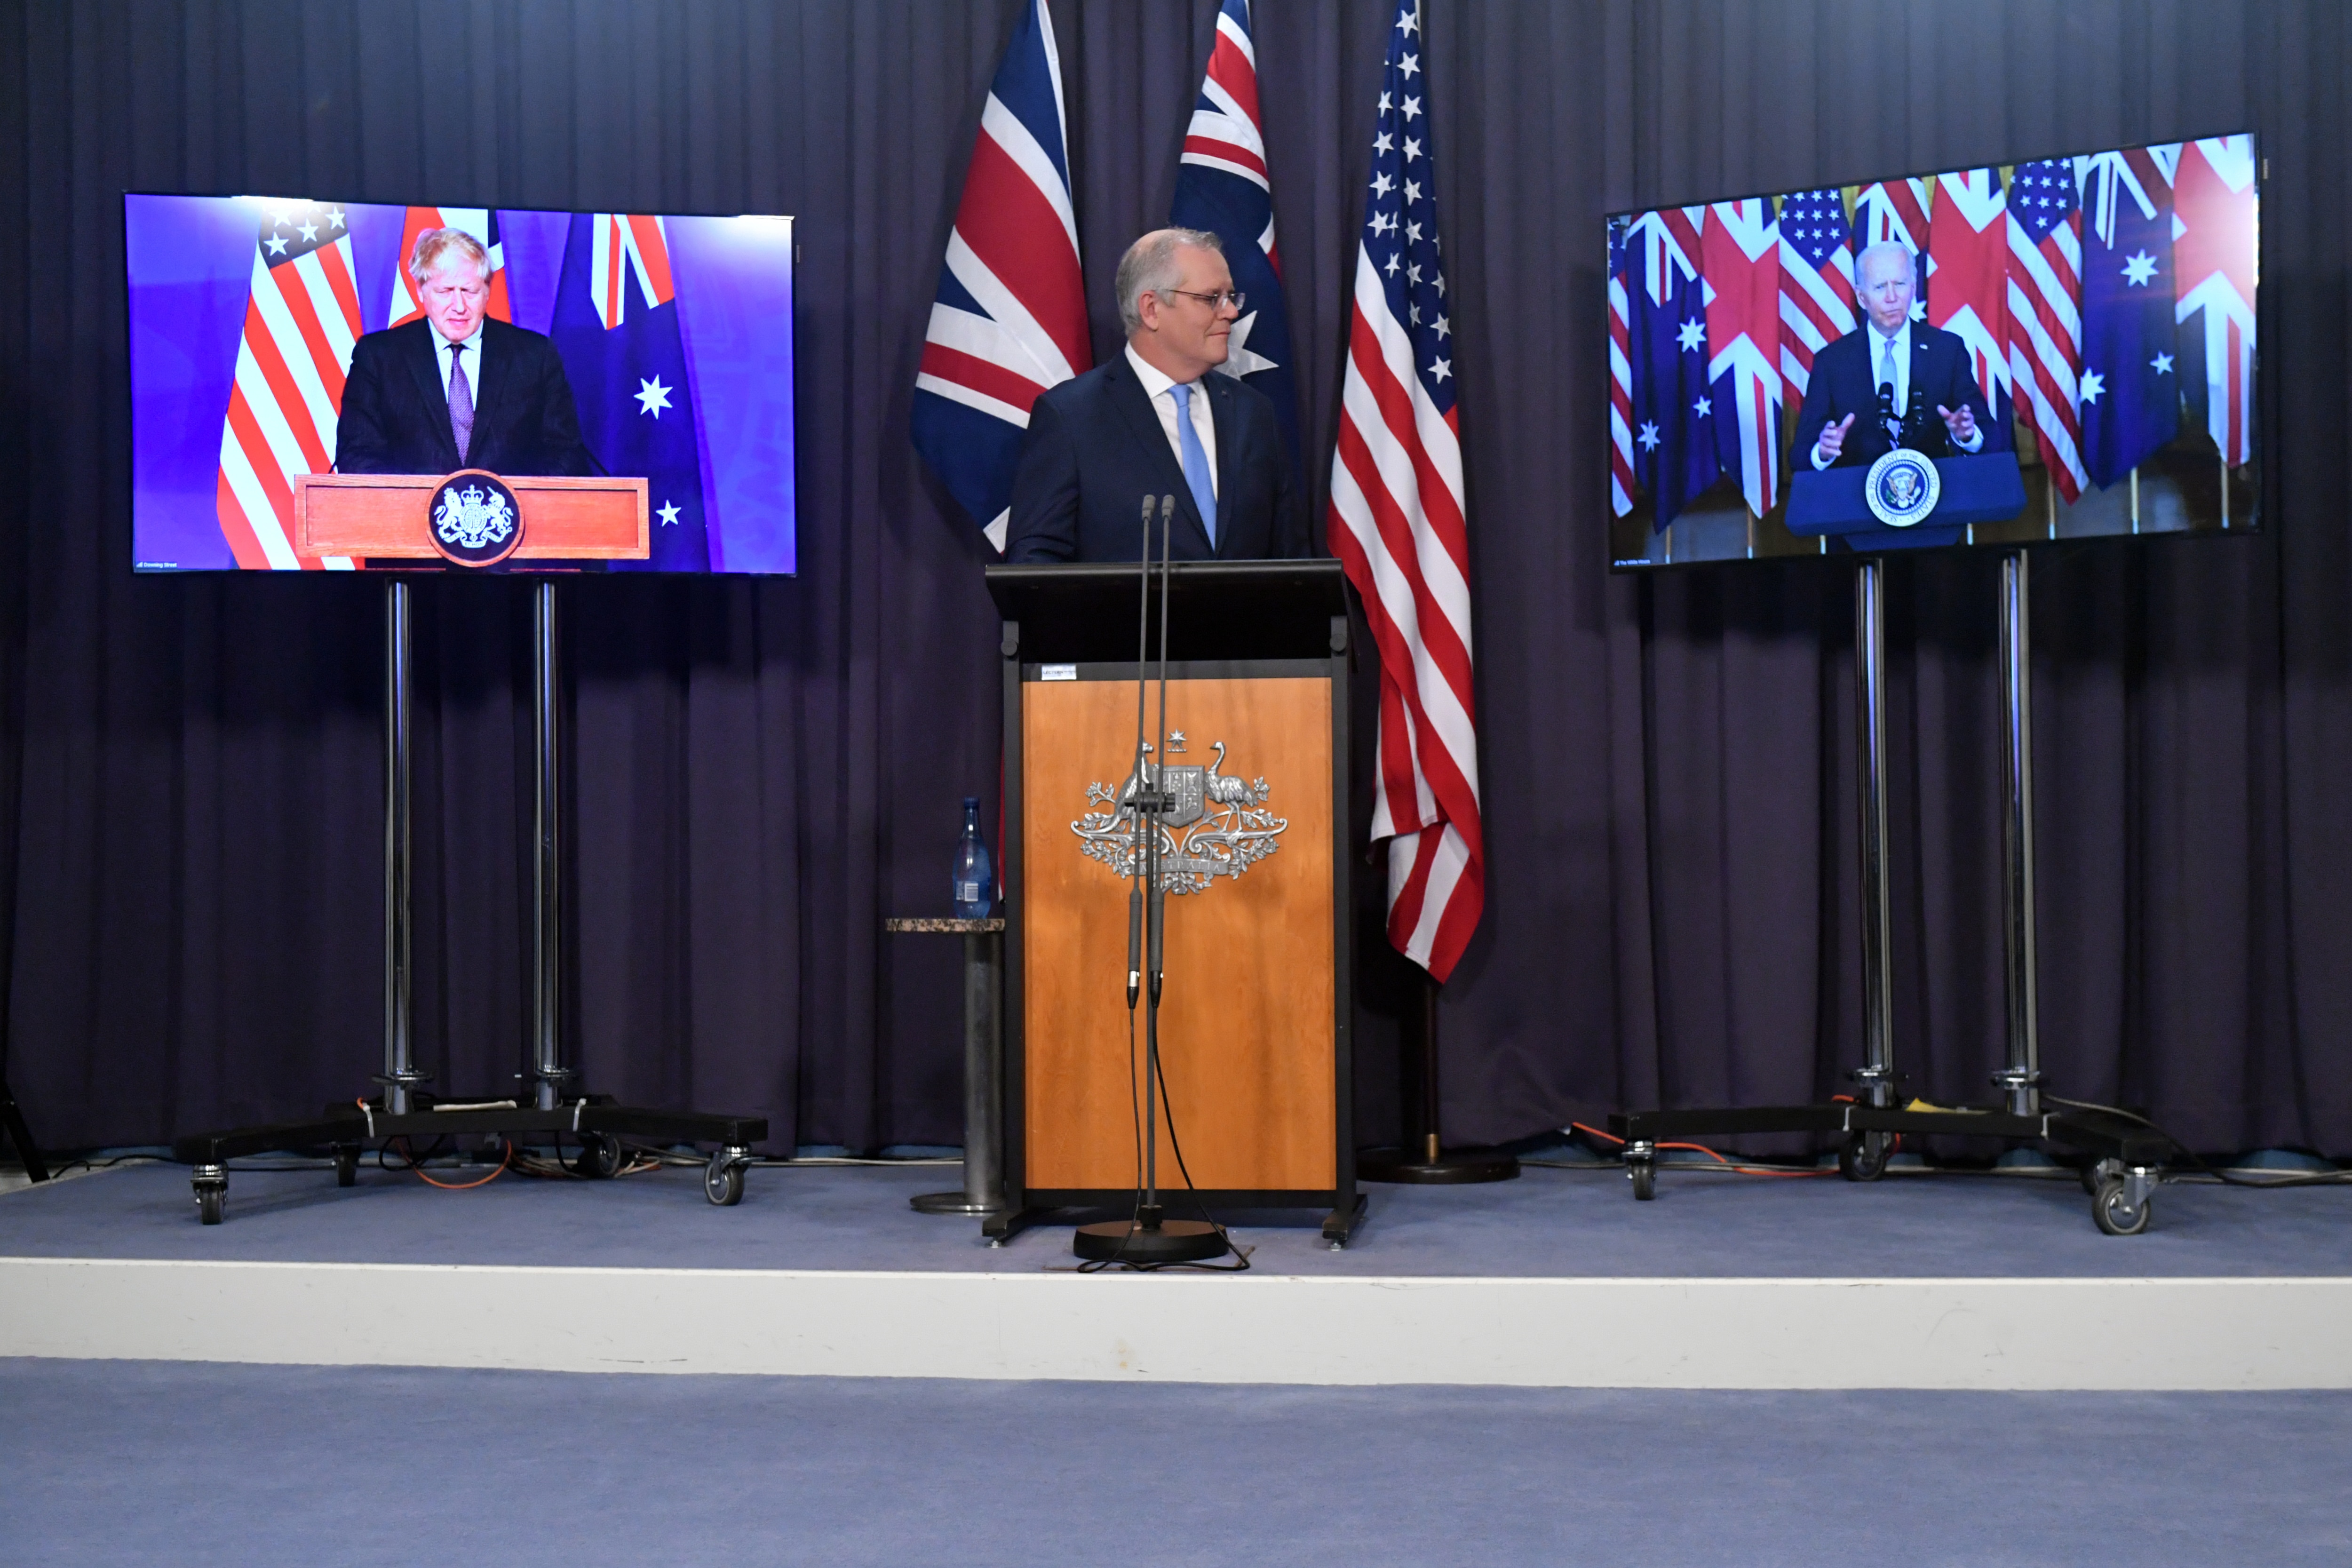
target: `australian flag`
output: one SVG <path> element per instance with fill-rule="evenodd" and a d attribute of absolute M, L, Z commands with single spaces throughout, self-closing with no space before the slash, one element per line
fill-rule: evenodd
<path fill-rule="evenodd" d="M 2157 160 L 2142 149 L 2101 153 L 2080 161 L 2084 223 L 2083 237 L 2081 420 L 2084 460 L 2090 479 L 2102 488 L 2116 484 L 2177 436 L 2180 402 L 2176 339 L 2172 184 Z"/>
<path fill-rule="evenodd" d="M 1648 212 L 1633 219 L 1622 238 L 1630 300 L 1635 477 L 1652 499 L 1654 527 L 1665 529 L 1689 502 L 1717 480 L 1718 473 L 1699 237 L 1704 207 Z"/>
<path fill-rule="evenodd" d="M 1300 451 L 1294 363 L 1271 200 L 1248 0 L 1225 0 L 1217 18 L 1213 47 L 1186 133 L 1172 205 L 1171 224 L 1218 234 L 1235 289 L 1246 296 L 1244 312 L 1233 326 L 1224 373 L 1261 390 L 1273 400 L 1295 468 Z"/>
<path fill-rule="evenodd" d="M 609 475 L 648 479 L 650 556 L 646 562 L 614 561 L 612 569 L 706 573 L 709 569 L 697 423 L 663 219 L 656 216 L 598 213 L 572 215 L 550 331 L 573 389 L 584 441 Z"/>

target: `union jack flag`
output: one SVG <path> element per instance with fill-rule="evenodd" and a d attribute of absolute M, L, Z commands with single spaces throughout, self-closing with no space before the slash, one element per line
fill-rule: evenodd
<path fill-rule="evenodd" d="M 301 559 L 294 552 L 293 479 L 332 470 L 342 394 L 361 322 L 351 239 L 341 206 L 292 199 L 263 202 L 247 304 L 221 440 L 215 514 L 239 569 L 353 569 L 351 558 Z"/>
<path fill-rule="evenodd" d="M 1217 369 L 1260 389 L 1272 399 L 1295 465 L 1299 448 L 1294 365 L 1271 200 L 1248 0 L 1225 0 L 1216 20 L 1213 47 L 1185 137 L 1171 216 L 1173 225 L 1219 234 L 1234 287 L 1247 297 L 1247 311 L 1232 325 L 1228 359 Z"/>
<path fill-rule="evenodd" d="M 936 294 L 916 384 L 911 423 L 914 445 L 999 551 L 1005 542 L 1013 477 L 1031 408 L 1040 393 L 1091 367 L 1091 347 L 1069 176 L 1064 104 L 1056 47 L 1046 0 L 1033 0 L 1007 47 L 987 99 Z"/>
<path fill-rule="evenodd" d="M 1355 265 L 1349 351 L 1328 521 L 1328 542 L 1361 596 L 1382 664 L 1372 838 L 1389 838 L 1389 935 L 1392 944 L 1442 982 L 1451 973 L 1482 914 L 1484 866 L 1472 685 L 1472 641 L 1462 462 L 1446 280 L 1441 265 L 1418 0 L 1407 0 L 1390 32 L 1371 154 L 1371 175 Z"/>
<path fill-rule="evenodd" d="M 2007 202 L 2009 223 L 2008 346 L 2016 404 L 2036 432 L 2042 461 L 2068 505 L 2077 500 L 2088 481 L 2081 455 L 2082 332 L 2081 310 L 2082 268 L 2081 216 L 2075 174 L 2071 161 L 2043 160 L 2016 165 Z"/>
<path fill-rule="evenodd" d="M 1914 255 L 1916 289 L 1911 319 L 1926 321 L 1932 262 L 1929 242 L 1928 202 L 1931 180 L 1917 177 L 1877 182 L 1863 186 L 1857 193 L 1853 211 L 1853 237 L 1856 253 L 1869 245 L 1890 239 L 1903 243 Z"/>
<path fill-rule="evenodd" d="M 1859 323 L 1854 289 L 1852 232 L 1840 192 L 1835 187 L 1792 193 L 1781 199 L 1780 217 L 1780 365 L 1784 379 L 1801 398 L 1808 390 L 1814 355 L 1826 344 L 1855 330 Z"/>
<path fill-rule="evenodd" d="M 1753 198 L 1711 205 L 1701 236 L 1702 271 L 1710 291 L 1705 307 L 1717 459 L 1726 472 L 1737 475 L 1748 510 L 1761 519 L 1779 500 L 1781 435 L 1778 426 L 1784 391 L 1778 367 L 1781 304 L 1779 231 L 1769 198 Z"/>
<path fill-rule="evenodd" d="M 2193 418 L 2200 416 L 2228 467 L 2241 467 L 2253 457 L 2253 359 L 2256 332 L 2254 308 L 2257 219 L 2253 139 L 2243 134 L 2183 144 L 2174 172 L 2174 261 L 2181 386 Z"/>
<path fill-rule="evenodd" d="M 1958 335 L 1970 358 L 1972 371 L 1993 417 L 1994 429 L 1987 431 L 1985 451 L 2005 449 L 2009 443 L 1997 437 L 2009 423 L 2011 380 L 2006 326 L 2010 250 L 2005 195 L 1997 168 L 1986 167 L 1939 175 L 1928 241 L 1933 258 L 1928 323 Z"/>
<path fill-rule="evenodd" d="M 411 206 L 406 209 L 400 246 L 394 260 L 390 304 L 385 327 L 397 327 L 424 315 L 423 304 L 406 268 L 418 237 L 425 232 L 446 227 L 460 229 L 482 244 L 488 253 L 488 295 L 484 312 L 494 319 L 510 322 L 512 319 L 502 241 L 495 209 L 465 209 L 433 206 Z"/>

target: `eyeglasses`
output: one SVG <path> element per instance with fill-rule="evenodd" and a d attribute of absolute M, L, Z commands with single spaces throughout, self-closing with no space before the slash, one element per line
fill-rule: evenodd
<path fill-rule="evenodd" d="M 1204 293 L 1189 290 L 1171 289 L 1154 292 L 1178 295 L 1200 300 L 1210 305 L 1213 313 L 1229 305 L 1238 312 L 1244 307 L 1245 294 L 1239 290 L 1230 290 L 1220 293 Z"/>

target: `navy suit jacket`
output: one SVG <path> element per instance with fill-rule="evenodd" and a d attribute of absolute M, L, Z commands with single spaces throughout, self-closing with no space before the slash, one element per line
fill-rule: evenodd
<path fill-rule="evenodd" d="M 1217 440 L 1217 519 L 1213 550 L 1165 430 L 1123 350 L 1104 363 L 1039 395 L 1033 407 L 1014 479 L 1005 553 L 1008 562 L 1135 562 L 1141 552 L 1140 501 L 1147 495 L 1178 498 L 1171 554 L 1181 561 L 1307 558 L 1311 545 L 1274 405 L 1263 393 L 1219 372 L 1203 376 Z"/>
<path fill-rule="evenodd" d="M 1875 359 L 1879 351 L 1873 329 L 1866 323 L 1823 347 L 1814 359 L 1790 457 L 1790 472 L 1811 471 L 1813 448 L 1823 428 L 1852 413 L 1857 416 L 1832 467 L 1867 465 L 1893 448 L 1879 417 Z M 2012 449 L 2010 432 L 1996 428 L 1964 344 L 1957 335 L 1915 321 L 1910 323 L 1911 349 L 1907 408 L 1903 420 L 1904 444 L 1932 458 L 1961 456 L 1936 407 L 1969 406 L 1984 439 L 1979 454 Z"/>
<path fill-rule="evenodd" d="M 457 451 L 430 321 L 420 319 L 398 327 L 362 335 L 355 344 L 337 430 L 336 470 L 344 474 L 402 473 L 446 474 L 466 467 L 520 476 L 593 476 L 604 471 L 583 442 L 574 399 L 558 353 L 548 337 L 495 320 L 485 320 L 473 432 L 462 464 Z"/>

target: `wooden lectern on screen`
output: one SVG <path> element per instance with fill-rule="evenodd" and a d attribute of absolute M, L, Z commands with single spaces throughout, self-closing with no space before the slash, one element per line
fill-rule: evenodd
<path fill-rule="evenodd" d="M 305 560 L 351 556 L 371 560 L 446 559 L 463 565 L 478 565 L 436 544 L 429 509 L 436 491 L 449 481 L 478 474 L 511 490 L 520 513 L 520 541 L 495 559 L 642 560 L 649 557 L 648 481 L 643 479 L 499 476 L 465 469 L 457 475 L 302 475 L 295 479 L 295 552 Z"/>
<path fill-rule="evenodd" d="M 1245 1208 L 1327 1207 L 1326 1235 L 1344 1241 L 1358 1217 L 1350 1102 L 1346 597 L 1337 562 L 1181 563 L 1172 569 L 1167 719 L 1153 758 L 1180 804 L 1163 840 L 1166 991 L 1159 1022 L 1163 1077 L 1175 1118 L 1158 1117 L 1160 1192 L 1170 1218 L 1195 1219 L 1183 1173 L 1218 1219 Z M 1119 798 L 1131 775 L 1137 724 L 1138 571 L 1132 566 L 991 567 L 988 581 L 1004 618 L 1005 766 L 1004 868 L 1008 921 L 1004 1202 L 983 1229 L 1002 1237 L 1054 1207 L 1125 1208 L 1137 1191 L 1141 1046 L 1130 1056 L 1125 984 L 1133 825 Z M 1150 637 L 1156 658 L 1160 596 L 1154 569 Z M 1159 691 L 1153 685 L 1147 717 L 1158 729 Z"/>

